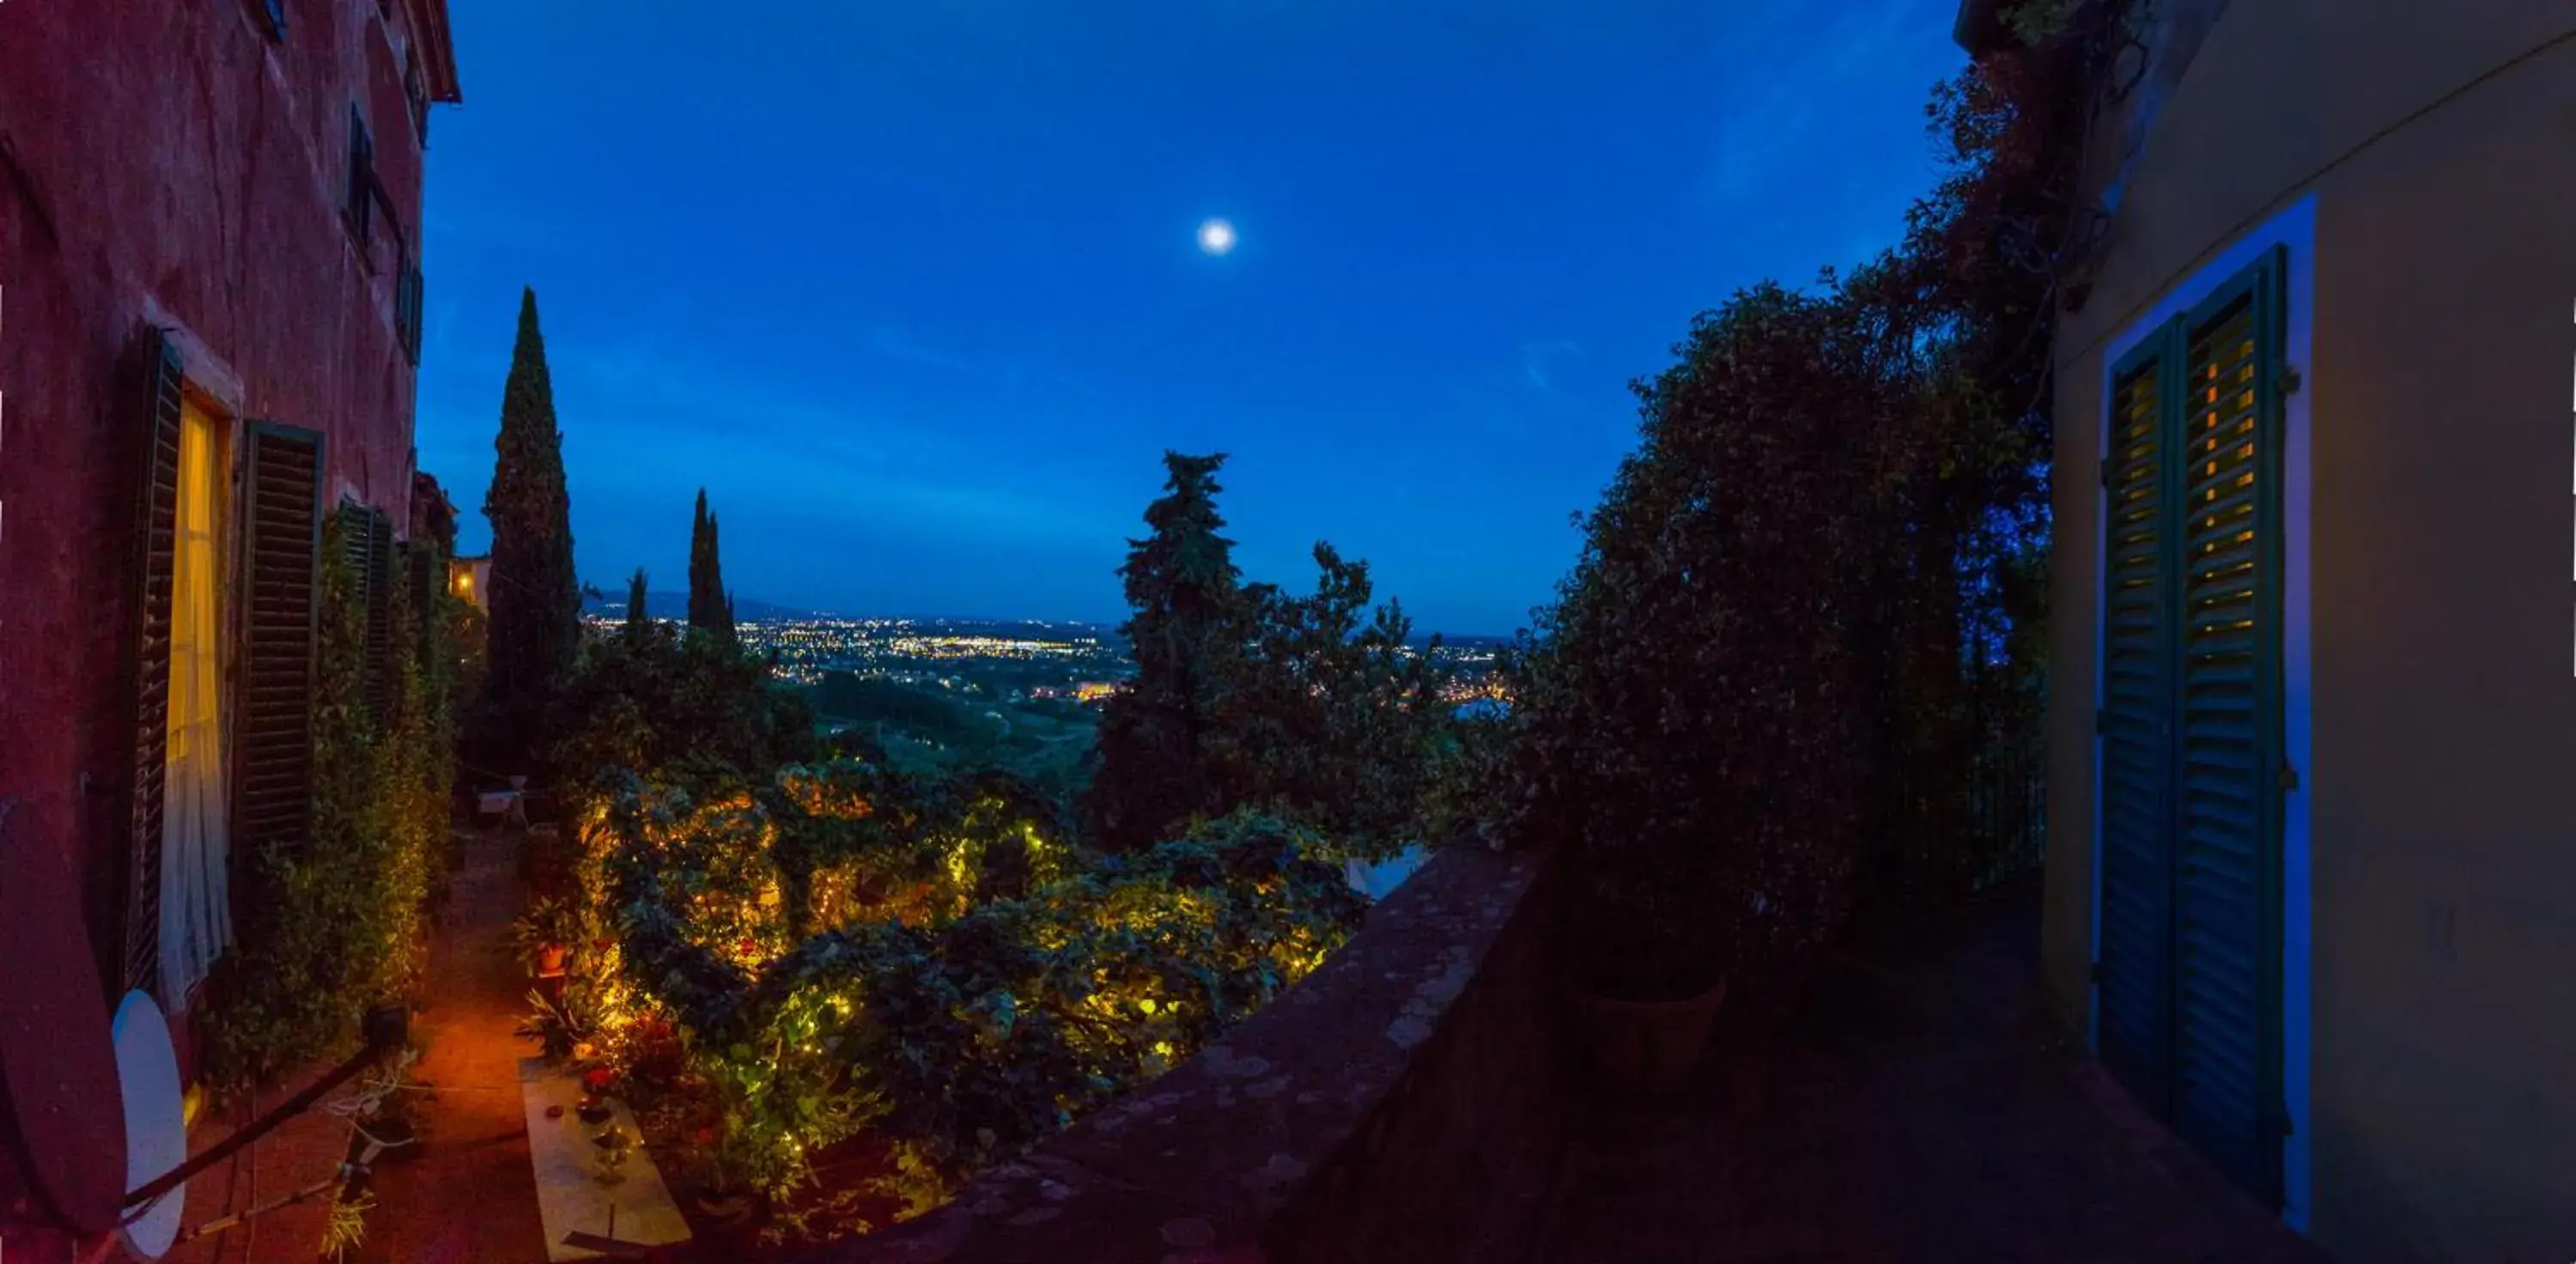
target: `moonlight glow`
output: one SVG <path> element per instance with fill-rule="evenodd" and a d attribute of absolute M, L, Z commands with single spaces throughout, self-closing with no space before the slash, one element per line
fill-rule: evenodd
<path fill-rule="evenodd" d="M 1230 222 L 1222 218 L 1212 218 L 1202 222 L 1197 231 L 1197 242 L 1202 252 L 1214 256 L 1223 256 L 1232 250 L 1236 242 L 1236 232 Z"/>

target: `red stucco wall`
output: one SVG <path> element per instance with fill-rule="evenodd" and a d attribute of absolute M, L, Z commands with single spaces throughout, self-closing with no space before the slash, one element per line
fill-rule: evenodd
<path fill-rule="evenodd" d="M 147 323 L 174 329 L 196 387 L 228 414 L 318 428 L 328 435 L 329 495 L 380 505 L 407 529 L 415 378 L 396 341 L 397 235 L 419 248 L 421 157 L 402 74 L 411 7 L 368 0 L 289 0 L 290 29 L 272 41 L 258 0 L 6 0 L 0 3 L 0 449 L 0 801 L 15 799 L 0 845 L 62 848 L 74 855 L 88 881 L 92 921 L 112 921 L 122 904 L 111 892 L 122 835 L 114 788 L 131 761 L 132 720 L 117 695 L 132 632 L 134 344 Z M 351 105 L 366 116 L 395 224 L 378 215 L 372 249 L 363 252 L 343 221 Z M 0 1234 L 17 1264 L 22 1238 L 9 1231 L 10 1162 L 0 1146 Z M 44 964 L 95 970 L 94 960 Z"/>

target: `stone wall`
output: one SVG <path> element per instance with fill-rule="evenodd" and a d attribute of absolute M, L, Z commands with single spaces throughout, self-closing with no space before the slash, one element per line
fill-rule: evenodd
<path fill-rule="evenodd" d="M 1556 888 L 1545 855 L 1444 849 L 1372 913 L 1363 930 L 1315 975 L 1231 1034 L 1120 1103 L 1099 1109 L 1040 1150 L 973 1183 L 952 1205 L 914 1222 L 802 1256 L 810 1264 L 1069 1264 L 1100 1259 L 1181 1264 L 1469 1260 L 1490 1258 L 1498 1245 L 1529 1242 L 1537 1231 L 1566 1123 L 1551 955 Z"/>

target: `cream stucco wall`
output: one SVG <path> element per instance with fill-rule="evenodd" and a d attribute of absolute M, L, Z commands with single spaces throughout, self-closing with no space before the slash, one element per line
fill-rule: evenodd
<path fill-rule="evenodd" d="M 2309 416 L 2313 762 L 2302 773 L 2310 820 L 2310 1023 L 2304 1069 L 2308 1231 L 2344 1259 L 2576 1260 L 2576 576 L 2570 573 L 2576 350 L 2576 4 L 2561 0 L 2232 0 L 2161 104 L 2127 176 L 2089 300 L 2059 328 L 2056 680 L 2046 977 L 2066 1017 L 2080 1028 L 2089 1009 L 2094 831 L 2091 692 L 2096 648 L 2100 386 L 2104 346 L 2244 235 L 2305 198 L 2314 199 L 2312 348 L 2302 372 Z"/>

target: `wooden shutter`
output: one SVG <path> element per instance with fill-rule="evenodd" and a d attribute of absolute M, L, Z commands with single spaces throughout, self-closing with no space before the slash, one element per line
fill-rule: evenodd
<path fill-rule="evenodd" d="M 397 578 L 390 516 L 380 509 L 374 509 L 367 520 L 367 564 L 365 573 L 366 621 L 365 676 L 367 706 L 379 726 L 392 721 L 392 599 Z"/>
<path fill-rule="evenodd" d="M 313 781 L 313 704 L 317 675 L 319 567 L 323 519 L 324 440 L 317 431 L 253 421 L 244 429 L 239 666 L 235 707 L 232 849 L 238 863 L 270 851 L 299 855 L 310 843 Z M 248 881 L 236 882 L 236 921 L 246 937 L 256 934 L 265 908 Z"/>
<path fill-rule="evenodd" d="M 353 595 L 362 613 L 363 627 L 360 672 L 360 701 L 370 719 L 381 725 L 389 716 L 389 671 L 391 571 L 392 544 L 389 519 L 381 510 L 345 501 L 341 512 L 347 515 L 349 528 L 342 536 L 342 546 L 353 582 Z"/>
<path fill-rule="evenodd" d="M 139 476 L 136 517 L 136 617 L 131 664 L 134 734 L 132 779 L 129 798 L 122 967 L 124 987 L 158 991 L 161 869 L 170 681 L 180 439 L 183 416 L 184 363 L 177 349 L 157 330 L 146 335 L 142 356 L 145 385 L 139 441 Z"/>
<path fill-rule="evenodd" d="M 2110 448 L 2103 465 L 2106 511 L 2100 772 L 2099 1047 L 2104 1063 L 2148 1107 L 2243 1188 L 2278 1206 L 2281 1195 L 2280 1144 L 2288 1124 L 2281 1103 L 2281 819 L 2287 769 L 2282 746 L 2282 252 L 2275 250 L 2146 341 L 2115 369 Z"/>
<path fill-rule="evenodd" d="M 2170 1075 L 2171 784 L 2174 764 L 2171 739 L 2177 630 L 2171 481 L 2173 448 L 2164 414 L 2175 389 L 2167 341 L 2159 336 L 2134 351 L 2115 374 L 2109 448 L 2103 464 L 2106 527 L 2100 731 L 2101 839 L 2098 1041 L 2103 1062 L 2152 1112 L 2166 1113 Z"/>
<path fill-rule="evenodd" d="M 2177 808 L 2174 1128 L 2251 1191 L 2277 1199 L 2279 1150 L 2279 842 L 2281 786 L 2280 453 L 2278 390 L 2281 351 L 2277 256 L 2252 268 L 2194 312 L 2186 328 L 2187 393 L 2179 403 L 2183 457 L 2179 775 Z"/>

